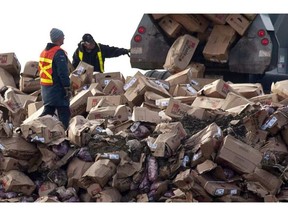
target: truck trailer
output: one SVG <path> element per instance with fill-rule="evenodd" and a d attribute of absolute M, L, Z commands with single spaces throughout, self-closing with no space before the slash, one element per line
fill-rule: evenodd
<path fill-rule="evenodd" d="M 200 40 L 190 62 L 197 62 L 205 65 L 205 76 L 221 76 L 223 80 L 238 83 L 242 82 L 261 83 L 265 91 L 269 91 L 272 82 L 288 79 L 287 65 L 288 21 L 288 14 L 184 14 L 174 14 L 144 14 L 137 27 L 134 34 L 131 39 L 131 50 L 130 63 L 132 68 L 137 68 L 145 71 L 146 75 L 164 79 L 171 75 L 171 71 L 167 70 L 163 67 L 168 53 L 174 42 L 181 36 L 188 34 Z M 234 29 L 236 33 L 234 38 L 230 43 L 226 53 L 227 59 L 207 58 L 203 53 L 209 39 L 211 40 L 211 32 L 215 26 L 225 26 Z"/>

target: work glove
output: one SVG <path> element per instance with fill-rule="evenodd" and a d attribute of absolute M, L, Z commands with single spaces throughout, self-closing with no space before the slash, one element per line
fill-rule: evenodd
<path fill-rule="evenodd" d="M 65 98 L 66 98 L 70 99 L 73 95 L 73 94 L 70 87 L 64 87 L 65 91 Z"/>
<path fill-rule="evenodd" d="M 125 49 L 124 54 L 127 54 L 130 58 L 130 49 Z"/>

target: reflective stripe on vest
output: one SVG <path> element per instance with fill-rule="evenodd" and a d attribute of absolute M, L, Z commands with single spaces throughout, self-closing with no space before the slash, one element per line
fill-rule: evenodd
<path fill-rule="evenodd" d="M 39 63 L 39 68 L 40 84 L 43 85 L 53 85 L 52 72 L 53 74 L 52 68 L 52 64 L 55 53 L 60 49 L 61 49 L 60 46 L 56 46 L 47 51 L 45 50 L 41 52 Z"/>
<path fill-rule="evenodd" d="M 97 51 L 98 61 L 99 59 L 100 72 L 103 73 L 104 71 L 104 64 L 102 56 L 102 53 L 100 47 L 98 43 L 96 43 L 99 49 L 98 53 Z M 79 50 L 79 51 L 78 55 L 81 62 L 83 59 L 83 52 Z"/>

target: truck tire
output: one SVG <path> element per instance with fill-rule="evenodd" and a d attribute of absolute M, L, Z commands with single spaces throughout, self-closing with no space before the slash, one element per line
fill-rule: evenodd
<path fill-rule="evenodd" d="M 164 80 L 170 76 L 171 76 L 170 72 L 168 71 L 164 71 L 150 70 L 152 71 L 147 71 L 144 75 L 147 77 L 149 77 L 157 79 Z"/>

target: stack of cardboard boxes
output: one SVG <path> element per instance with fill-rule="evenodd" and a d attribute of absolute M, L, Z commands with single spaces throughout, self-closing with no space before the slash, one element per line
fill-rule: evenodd
<path fill-rule="evenodd" d="M 2 87 L 9 86 L 15 87 L 19 85 L 19 80 L 20 76 L 19 76 L 21 68 L 21 65 L 16 56 L 15 53 L 1 53 L 0 56 L 0 75 L 1 73 L 0 80 L 0 90 Z"/>
<path fill-rule="evenodd" d="M 239 36 L 243 36 L 252 21 L 256 16 L 252 14 L 229 14 L 168 14 L 170 15 L 163 14 L 163 16 L 153 16 L 168 37 L 175 39 L 175 41 L 172 45 L 167 55 L 166 61 L 163 67 L 167 70 L 173 73 L 176 73 L 186 68 L 191 60 L 199 42 L 206 43 L 202 52 L 205 59 L 214 62 L 225 63 L 228 61 L 229 49 L 234 40 Z M 188 52 L 187 47 L 191 48 Z"/>

